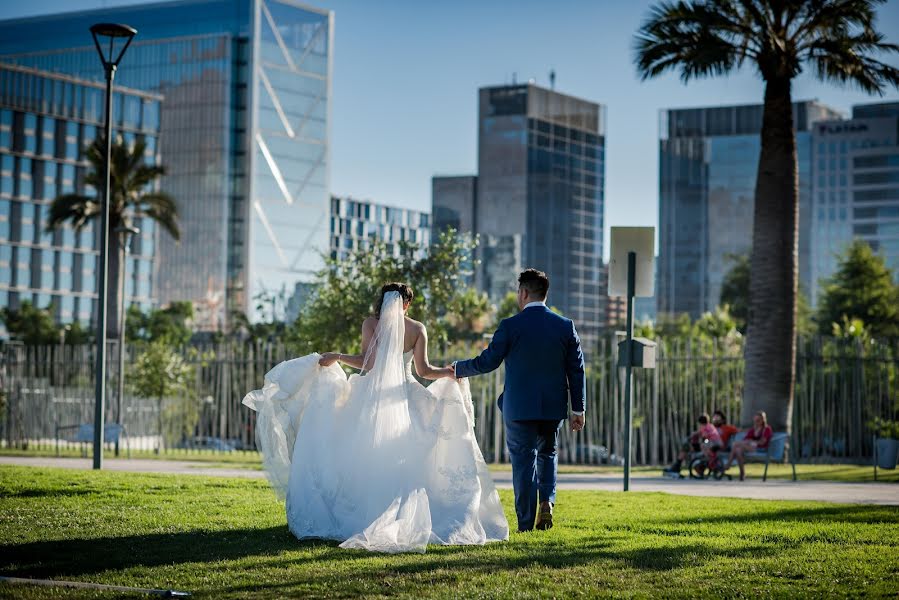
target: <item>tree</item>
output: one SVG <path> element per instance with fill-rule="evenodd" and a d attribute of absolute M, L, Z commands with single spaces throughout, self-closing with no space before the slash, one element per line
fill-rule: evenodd
<path fill-rule="evenodd" d="M 146 313 L 142 312 L 137 305 L 130 306 L 127 313 L 126 326 L 126 340 L 131 341 L 145 341 L 149 342 L 161 340 L 175 347 L 182 346 L 188 343 L 192 336 L 191 321 L 194 315 L 193 304 L 188 301 L 176 301 L 163 308 L 153 309 Z"/>
<path fill-rule="evenodd" d="M 518 298 L 516 292 L 508 292 L 504 297 L 497 308 L 495 320 L 497 326 L 502 320 L 516 315 L 519 311 Z"/>
<path fill-rule="evenodd" d="M 110 177 L 108 279 L 107 337 L 116 340 L 119 336 L 120 281 L 125 277 L 124 249 L 122 236 L 117 230 L 134 226 L 135 219 L 148 218 L 156 222 L 177 241 L 180 237 L 175 200 L 164 192 L 148 191 L 156 180 L 166 173 L 163 166 L 145 164 L 146 143 L 139 137 L 131 147 L 119 140 L 112 145 L 110 165 Z M 47 231 L 53 231 L 68 223 L 78 231 L 93 219 L 99 223 L 101 206 L 99 195 L 104 186 L 105 139 L 101 137 L 96 139 L 87 149 L 87 157 L 92 169 L 85 175 L 85 184 L 94 188 L 98 195 L 65 194 L 54 199 L 46 226 Z"/>
<path fill-rule="evenodd" d="M 748 314 L 750 278 L 749 256 L 747 254 L 741 255 L 732 254 L 727 257 L 732 266 L 725 276 L 722 285 L 720 296 L 720 305 L 729 307 L 730 316 L 735 320 L 741 333 L 745 333 Z"/>
<path fill-rule="evenodd" d="M 798 288 L 798 167 L 792 107 L 791 82 L 808 65 L 820 79 L 854 85 L 866 92 L 882 95 L 889 86 L 899 86 L 899 70 L 874 58 L 878 54 L 899 52 L 875 28 L 875 7 L 886 0 L 683 0 L 659 3 L 636 35 L 636 66 L 644 80 L 676 69 L 685 83 L 700 77 L 726 75 L 749 61 L 765 83 L 761 141 L 754 206 L 749 306 L 745 352 L 745 392 L 741 421 L 746 425 L 756 410 L 766 410 L 774 429 L 789 430 L 795 379 L 796 335 L 796 299 Z"/>
<path fill-rule="evenodd" d="M 451 302 L 447 313 L 444 318 L 447 328 L 448 338 L 456 341 L 480 339 L 489 324 L 489 319 L 491 315 L 491 307 L 488 296 L 484 293 L 479 292 L 473 288 L 465 288 Z"/>
<path fill-rule="evenodd" d="M 286 317 L 289 301 L 286 286 L 282 286 L 280 290 L 276 292 L 264 288 L 253 297 L 256 314 L 263 318 L 254 322 L 242 311 L 234 311 L 231 316 L 232 330 L 252 342 L 267 341 L 273 341 L 283 339 L 288 328 Z"/>
<path fill-rule="evenodd" d="M 720 296 L 720 303 L 722 307 L 727 307 L 730 315 L 736 322 L 739 332 L 745 335 L 748 315 L 750 280 L 749 255 L 731 255 L 727 258 L 734 264 L 725 276 Z M 797 334 L 801 337 L 814 335 L 816 328 L 812 318 L 812 313 L 806 296 L 801 288 L 797 292 L 797 306 L 796 310 Z"/>
<path fill-rule="evenodd" d="M 462 282 L 462 267 L 470 258 L 474 243 L 450 230 L 442 233 L 429 247 L 425 256 L 417 259 L 418 245 L 404 242 L 399 243 L 399 256 L 395 256 L 383 242 L 375 241 L 366 249 L 353 250 L 344 260 L 327 258 L 326 267 L 316 276 L 315 291 L 287 333 L 287 339 L 297 352 L 336 350 L 349 353 L 359 351 L 361 322 L 371 315 L 383 284 L 393 281 L 402 281 L 412 286 L 415 296 L 408 315 L 423 322 L 428 328 L 430 342 L 442 345 L 448 341 L 450 326 L 447 316 L 466 302 L 466 288 Z"/>
<path fill-rule="evenodd" d="M 864 331 L 874 337 L 899 337 L 899 287 L 894 283 L 893 274 L 886 265 L 883 257 L 874 253 L 865 241 L 857 240 L 848 246 L 840 258 L 837 270 L 823 285 L 823 293 L 820 301 L 817 320 L 822 334 L 831 335 L 838 330 L 842 332 L 849 331 L 851 324 L 858 328 L 856 321 L 862 322 Z"/>
<path fill-rule="evenodd" d="M 190 397 L 190 383 L 194 377 L 194 371 L 181 354 L 171 348 L 167 340 L 157 340 L 150 343 L 137 359 L 131 368 L 128 381 L 135 394 L 147 398 L 155 398 L 157 402 L 157 413 L 159 437 L 159 445 L 156 450 L 157 454 L 165 445 L 166 439 L 181 435 L 188 435 L 194 426 L 199 415 L 199 401 L 194 397 Z M 166 406 L 165 399 L 174 399 Z"/>
<path fill-rule="evenodd" d="M 0 319 L 4 324 L 11 338 L 22 341 L 25 345 L 42 345 L 57 344 L 64 340 L 66 343 L 77 344 L 86 342 L 90 334 L 77 321 L 70 324 L 57 324 L 54 320 L 52 314 L 52 303 L 42 310 L 27 300 L 22 300 L 17 310 L 6 307 L 0 308 Z"/>

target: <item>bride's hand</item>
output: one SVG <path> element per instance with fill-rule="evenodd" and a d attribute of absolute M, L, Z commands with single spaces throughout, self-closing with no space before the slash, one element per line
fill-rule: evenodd
<path fill-rule="evenodd" d="M 339 361 L 340 354 L 339 353 L 327 352 L 322 354 L 318 364 L 323 367 L 327 367 Z"/>

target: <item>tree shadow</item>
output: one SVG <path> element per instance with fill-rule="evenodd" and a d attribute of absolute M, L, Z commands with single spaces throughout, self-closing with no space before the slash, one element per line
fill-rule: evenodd
<path fill-rule="evenodd" d="M 88 575 L 110 570 L 121 570 L 136 567 L 152 567 L 182 563 L 210 562 L 234 560 L 252 556 L 274 556 L 286 551 L 319 547 L 337 551 L 337 542 L 321 540 L 297 540 L 286 527 L 215 531 L 187 531 L 178 533 L 71 539 L 0 545 L 0 571 L 7 575 L 37 577 L 51 577 Z M 327 560 L 335 559 L 347 554 L 341 551 L 326 554 Z"/>
<path fill-rule="evenodd" d="M 886 505 L 832 505 L 830 506 L 791 508 L 773 508 L 769 510 L 757 510 L 745 513 L 732 513 L 713 515 L 703 515 L 690 519 L 675 517 L 653 521 L 658 524 L 667 523 L 689 525 L 723 523 L 758 523 L 764 521 L 780 522 L 787 521 L 794 521 L 826 523 L 846 522 L 864 524 L 899 523 L 899 507 Z"/>
<path fill-rule="evenodd" d="M 45 489 L 28 489 L 9 492 L 4 492 L 3 496 L 7 498 L 42 498 L 46 497 L 57 498 L 63 496 L 79 496 L 95 494 L 96 490 L 84 489 Z"/>
<path fill-rule="evenodd" d="M 691 542 L 685 545 L 615 550 L 613 542 L 607 539 L 591 538 L 572 543 L 544 544 L 520 544 L 515 540 L 503 543 L 515 545 L 515 552 L 494 552 L 497 544 L 475 547 L 468 546 L 440 547 L 429 546 L 427 554 L 408 556 L 406 561 L 392 560 L 393 564 L 374 564 L 363 561 L 353 565 L 353 577 L 358 589 L 340 587 L 339 595 L 348 595 L 354 593 L 400 595 L 406 594 L 421 595 L 421 580 L 426 578 L 428 585 L 449 589 L 460 581 L 499 574 L 520 573 L 527 579 L 535 568 L 555 570 L 607 564 L 655 573 L 659 573 L 686 568 L 696 568 L 710 562 L 772 555 L 778 550 L 769 546 L 755 545 L 723 550 L 707 544 Z M 333 585 L 335 574 L 317 571 L 286 581 L 227 587 L 221 593 L 252 593 L 257 598 L 276 598 Z M 354 559 L 367 558 L 372 554 L 361 551 L 342 551 Z M 279 566 L 288 567 L 293 561 L 285 561 Z"/>

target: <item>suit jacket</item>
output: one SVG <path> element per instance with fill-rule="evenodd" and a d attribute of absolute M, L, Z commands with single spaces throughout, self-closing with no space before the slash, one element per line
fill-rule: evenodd
<path fill-rule="evenodd" d="M 501 322 L 488 347 L 478 357 L 456 363 L 456 377 L 467 377 L 494 371 L 504 360 L 506 367 L 504 390 L 497 401 L 506 418 L 512 420 L 561 420 L 568 417 L 569 395 L 572 410 L 576 412 L 584 411 L 586 389 L 584 359 L 579 337 L 571 320 L 556 314 L 544 306 L 532 306 Z"/>

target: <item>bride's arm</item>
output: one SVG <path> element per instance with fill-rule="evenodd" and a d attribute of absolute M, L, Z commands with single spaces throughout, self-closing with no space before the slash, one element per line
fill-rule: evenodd
<path fill-rule="evenodd" d="M 413 355 L 416 371 L 421 378 L 425 379 L 434 380 L 446 377 L 454 377 L 454 370 L 450 367 L 441 368 L 432 366 L 428 361 L 427 346 L 427 332 L 425 327 L 421 324 L 419 335 L 413 349 L 414 353 Z"/>
<path fill-rule="evenodd" d="M 373 337 L 375 327 L 373 323 L 374 320 L 369 318 L 363 322 L 362 330 L 361 353 L 356 355 L 327 352 L 323 354 L 319 361 L 320 366 L 329 366 L 336 362 L 340 362 L 354 368 L 362 370 L 364 366 L 364 359 L 368 348 Z"/>

